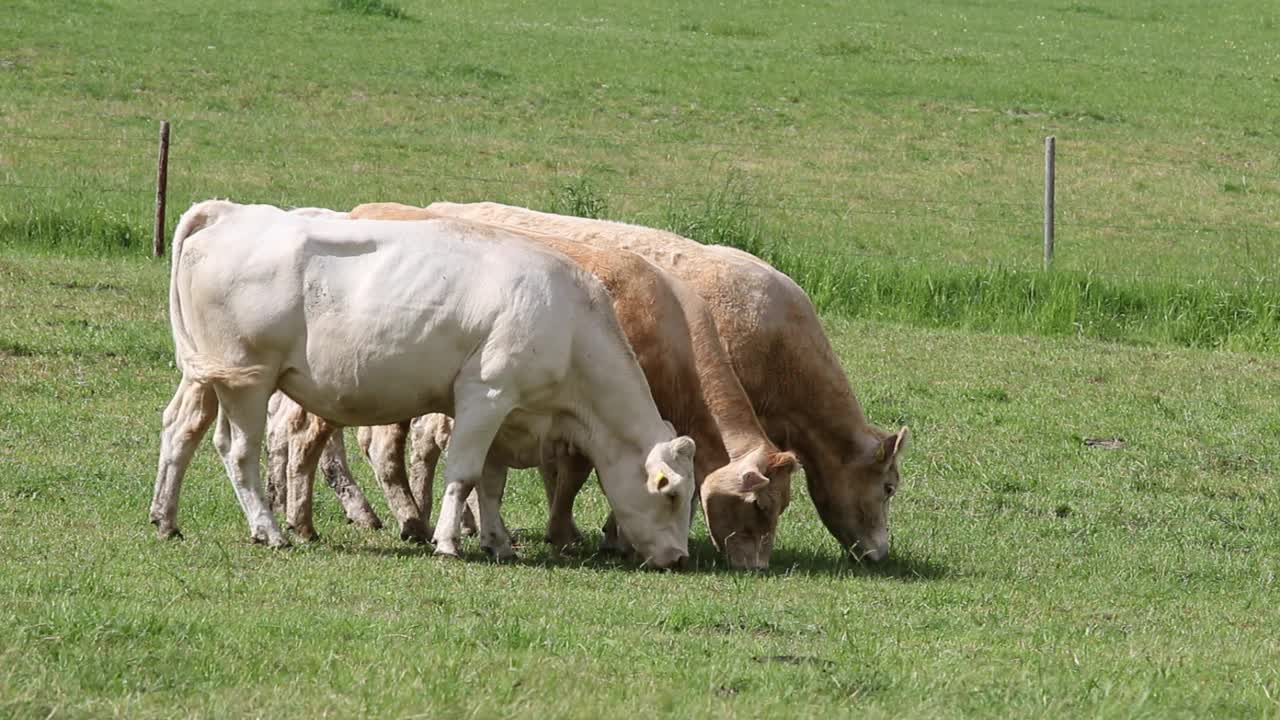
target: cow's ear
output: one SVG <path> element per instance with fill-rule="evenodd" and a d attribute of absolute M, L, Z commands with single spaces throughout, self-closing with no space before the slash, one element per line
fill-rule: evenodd
<path fill-rule="evenodd" d="M 672 442 L 672 448 L 676 454 L 690 460 L 694 457 L 696 446 L 694 440 L 687 436 L 678 436 Z"/>
<path fill-rule="evenodd" d="M 898 432 L 890 435 L 881 440 L 875 452 L 875 461 L 879 464 L 889 464 L 905 452 L 909 444 L 910 434 L 908 427 L 903 426 Z"/>
<path fill-rule="evenodd" d="M 798 464 L 797 456 L 794 453 L 781 451 L 770 454 L 767 460 L 767 471 L 770 476 L 775 478 L 779 478 L 788 476 L 794 472 Z"/>

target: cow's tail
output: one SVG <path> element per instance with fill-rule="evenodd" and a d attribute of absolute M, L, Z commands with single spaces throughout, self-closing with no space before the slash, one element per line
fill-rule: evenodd
<path fill-rule="evenodd" d="M 201 384 L 216 383 L 231 387 L 239 387 L 255 384 L 267 368 L 263 366 L 236 367 L 228 365 L 199 352 L 187 328 L 183 314 L 179 289 L 179 272 L 183 265 L 183 246 L 186 238 L 206 228 L 211 227 L 237 207 L 234 203 L 218 200 L 210 200 L 195 204 L 182 215 L 176 228 L 171 246 L 171 273 L 169 294 L 171 327 L 175 346 L 175 357 L 177 365 L 187 379 Z"/>

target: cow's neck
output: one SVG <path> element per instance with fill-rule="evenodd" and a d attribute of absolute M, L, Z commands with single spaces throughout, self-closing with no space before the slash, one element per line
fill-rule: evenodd
<path fill-rule="evenodd" d="M 876 436 L 846 378 L 841 374 L 837 376 L 825 377 L 814 386 L 805 388 L 803 392 L 788 393 L 788 398 L 762 414 L 771 439 L 785 449 L 796 452 L 805 470 L 807 482 L 816 498 L 825 494 L 819 489 L 843 476 L 842 468 L 856 457 L 860 449 L 875 441 Z M 812 382 L 814 373 L 805 379 Z"/>
<path fill-rule="evenodd" d="M 755 413 L 747 394 L 734 371 L 709 315 L 690 312 L 690 321 L 693 331 L 693 347 L 703 397 L 712 419 L 719 442 L 727 456 L 720 465 L 744 457 L 764 445 L 771 445 Z"/>
<path fill-rule="evenodd" d="M 620 454 L 640 453 L 643 458 L 652 447 L 671 436 L 655 407 L 646 379 L 628 348 L 619 328 L 606 326 L 579 328 L 585 336 L 580 338 L 592 348 L 589 359 L 575 363 L 574 372 L 579 379 L 576 411 L 578 426 L 573 442 L 595 461 Z"/>

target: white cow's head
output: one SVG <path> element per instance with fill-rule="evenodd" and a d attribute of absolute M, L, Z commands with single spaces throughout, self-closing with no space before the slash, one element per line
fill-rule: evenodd
<path fill-rule="evenodd" d="M 637 468 L 618 467 L 623 482 L 610 484 L 610 499 L 621 533 L 632 546 L 645 566 L 661 569 L 671 568 L 682 564 L 687 557 L 690 511 L 694 486 L 693 462 L 695 443 L 690 437 L 681 436 L 654 445 L 647 454 L 643 468 L 645 476 L 642 483 L 635 475 Z"/>

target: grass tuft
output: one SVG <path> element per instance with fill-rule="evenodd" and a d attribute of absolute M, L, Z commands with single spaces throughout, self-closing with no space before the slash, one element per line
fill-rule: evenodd
<path fill-rule="evenodd" d="M 330 7 L 336 11 L 368 16 L 380 16 L 397 20 L 405 20 L 410 19 L 410 15 L 399 5 L 381 0 L 330 0 Z"/>
<path fill-rule="evenodd" d="M 554 187 L 548 205 L 548 212 L 587 218 L 599 219 L 605 217 L 608 206 L 606 201 L 587 177 L 579 177 Z"/>

